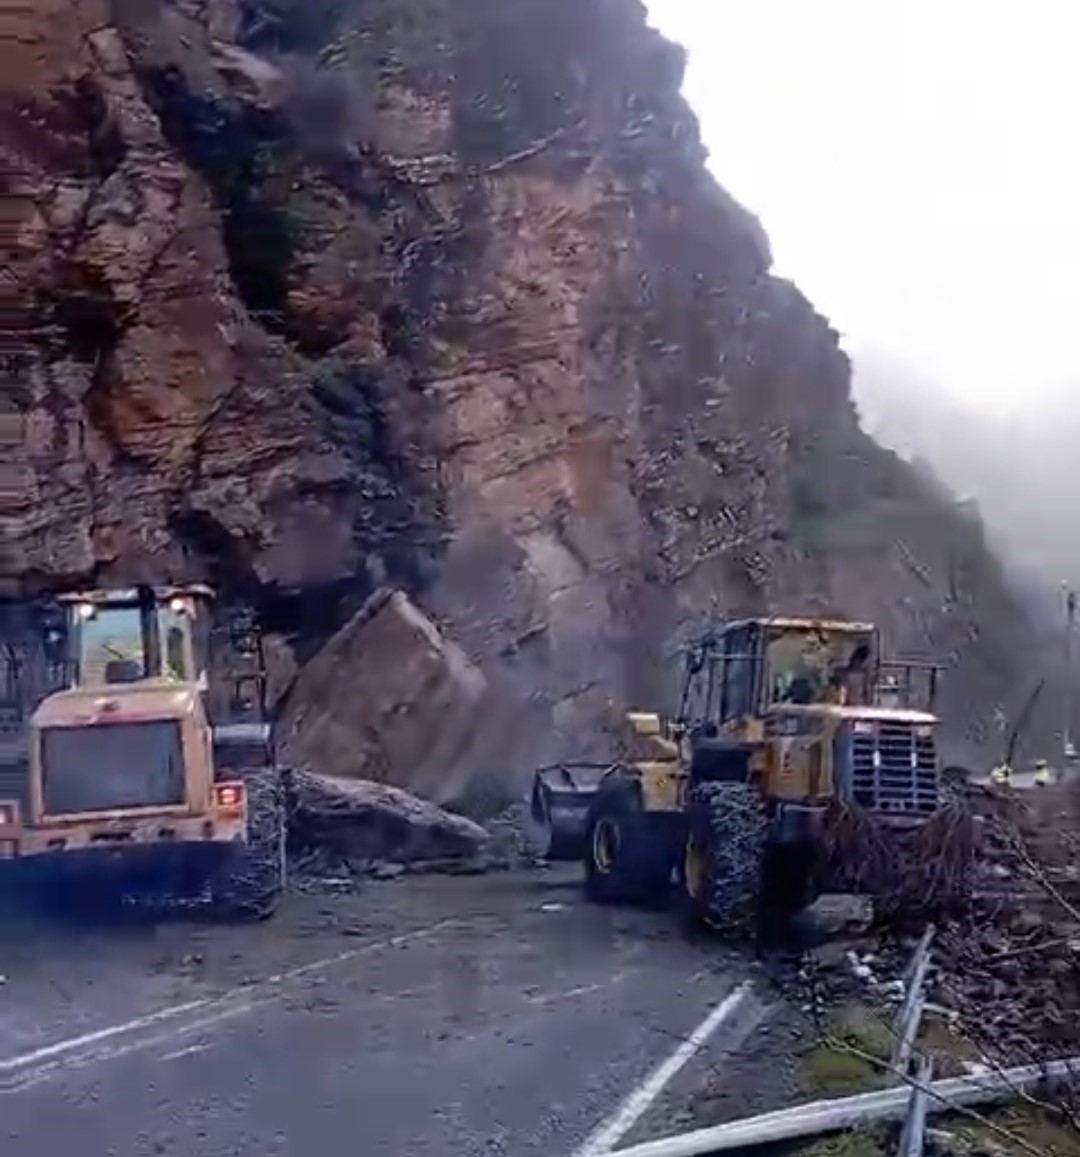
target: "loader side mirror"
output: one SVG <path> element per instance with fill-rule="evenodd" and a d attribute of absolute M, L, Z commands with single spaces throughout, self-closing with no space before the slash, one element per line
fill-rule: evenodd
<path fill-rule="evenodd" d="M 641 737 L 651 737 L 661 735 L 663 730 L 661 718 L 657 713 L 648 713 L 632 712 L 627 714 L 627 720 L 634 734 Z"/>

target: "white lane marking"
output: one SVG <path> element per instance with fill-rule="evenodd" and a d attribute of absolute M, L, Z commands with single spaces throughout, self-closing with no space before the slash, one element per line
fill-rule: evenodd
<path fill-rule="evenodd" d="M 205 1051 L 211 1046 L 205 1042 L 201 1042 L 167 1053 L 160 1058 L 161 1062 L 167 1062 L 176 1060 Z"/>
<path fill-rule="evenodd" d="M 596 993 L 611 988 L 625 980 L 627 974 L 624 969 L 615 973 L 602 982 L 579 986 L 566 990 L 544 993 L 537 993 L 526 997 L 527 1003 L 539 1006 L 557 1003 Z"/>
<path fill-rule="evenodd" d="M 0 1076 L 24 1067 L 31 1067 L 67 1053 L 105 1041 L 116 1036 L 154 1026 L 160 1023 L 210 1006 L 211 1000 L 207 998 L 167 1008 L 126 1023 L 105 1028 L 46 1046 L 22 1055 L 0 1061 Z"/>
<path fill-rule="evenodd" d="M 581 986 L 560 992 L 528 996 L 526 999 L 529 1004 L 541 1006 L 572 999 L 585 995 L 589 995 L 602 990 L 617 982 L 617 978 L 613 978 L 611 982 Z"/>
<path fill-rule="evenodd" d="M 65 1071 L 69 1071 L 105 1061 L 114 1061 L 133 1052 L 177 1044 L 183 1038 L 248 1013 L 270 1002 L 274 996 L 268 996 L 260 1000 L 254 1000 L 212 1012 L 208 1015 L 144 1035 L 114 1039 L 100 1050 L 79 1052 L 18 1071 L 12 1077 L 0 1078 L 0 1093 L 7 1094 L 22 1092 Z M 203 1041 L 199 1047 L 210 1048 L 209 1042 Z"/>
<path fill-rule="evenodd" d="M 20 1088 L 71 1059 L 78 1062 L 79 1053 L 90 1050 L 84 1060 L 104 1060 L 147 1045 L 161 1043 L 244 1013 L 277 997 L 285 984 L 330 969 L 376 951 L 424 939 L 463 922 L 456 919 L 446 919 L 424 929 L 368 944 L 272 975 L 261 981 L 229 990 L 221 995 L 183 1003 L 125 1022 L 51 1044 L 17 1056 L 0 1060 L 0 1092 L 14 1091 L 12 1083 Z M 161 1025 L 165 1032 L 153 1033 Z M 94 1051 L 96 1046 L 105 1046 L 99 1051 Z"/>
<path fill-rule="evenodd" d="M 627 1096 L 623 1101 L 585 1140 L 573 1153 L 573 1157 L 600 1157 L 611 1152 L 620 1139 L 632 1128 L 676 1075 L 696 1056 L 716 1032 L 739 1008 L 752 990 L 748 980 L 726 996 L 677 1047 L 671 1054 L 651 1071 Z"/>

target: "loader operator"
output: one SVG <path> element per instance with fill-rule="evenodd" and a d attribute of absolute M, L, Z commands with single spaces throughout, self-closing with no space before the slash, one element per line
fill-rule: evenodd
<path fill-rule="evenodd" d="M 792 669 L 780 678 L 780 700 L 801 705 L 807 705 L 821 702 L 826 693 L 825 656 L 825 643 L 820 637 L 811 635 L 807 640 Z"/>
<path fill-rule="evenodd" d="M 864 705 L 866 698 L 866 678 L 870 655 L 870 648 L 864 643 L 856 647 L 847 663 L 834 668 L 829 680 L 827 701 L 842 706 L 855 706 Z"/>

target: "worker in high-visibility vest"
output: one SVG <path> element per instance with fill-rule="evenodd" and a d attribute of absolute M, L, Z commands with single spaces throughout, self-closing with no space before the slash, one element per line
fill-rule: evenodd
<path fill-rule="evenodd" d="M 997 786 L 1010 786 L 1012 782 L 1012 767 L 1003 762 L 993 768 L 990 774 L 990 779 L 991 783 Z"/>
<path fill-rule="evenodd" d="M 1038 786 L 1048 786 L 1052 781 L 1052 773 L 1048 761 L 1044 759 L 1038 759 L 1035 764 L 1034 784 Z"/>

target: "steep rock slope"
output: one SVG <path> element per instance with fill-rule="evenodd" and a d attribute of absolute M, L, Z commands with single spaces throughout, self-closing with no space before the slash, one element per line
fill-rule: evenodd
<path fill-rule="evenodd" d="M 948 685 L 957 748 L 984 745 L 993 704 L 1015 694 L 1015 647 L 1027 628 L 974 524 L 860 431 L 849 397 L 849 367 L 832 331 L 793 286 L 774 278 L 762 228 L 708 177 L 695 122 L 679 95 L 683 54 L 648 28 L 638 0 L 40 0 L 8 44 L 0 139 L 18 223 L 11 250 L 21 330 L 4 392 L 26 419 L 17 456 L 21 482 L 5 489 L 2 573 L 23 583 L 196 574 L 259 601 L 287 673 L 308 661 L 378 585 L 403 587 L 487 679 L 474 734 L 445 757 L 479 783 L 603 741 L 599 726 L 611 704 L 671 702 L 676 643 L 714 615 L 774 607 L 836 609 L 880 618 L 895 649 L 942 653 L 955 668 Z M 357 728 L 378 728 L 357 703 Z"/>

